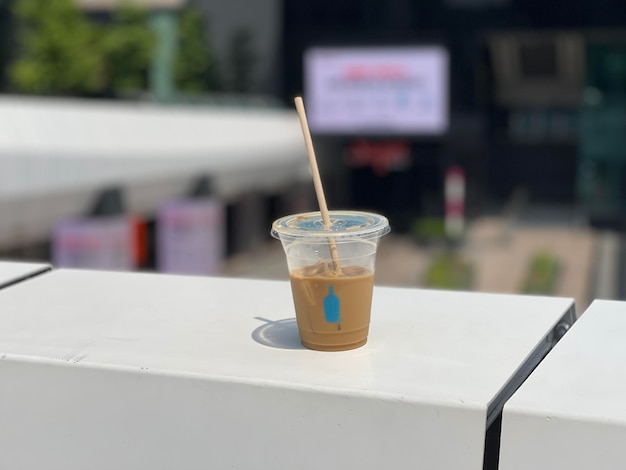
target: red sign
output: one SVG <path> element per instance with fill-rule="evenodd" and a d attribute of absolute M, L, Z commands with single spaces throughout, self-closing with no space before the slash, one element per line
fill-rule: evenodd
<path fill-rule="evenodd" d="M 381 176 L 386 176 L 389 172 L 403 170 L 409 166 L 411 153 L 409 143 L 400 140 L 379 142 L 372 142 L 365 139 L 361 139 L 356 141 L 349 146 L 345 153 L 345 160 L 348 165 L 354 168 L 360 168 L 370 166 L 376 175 Z"/>

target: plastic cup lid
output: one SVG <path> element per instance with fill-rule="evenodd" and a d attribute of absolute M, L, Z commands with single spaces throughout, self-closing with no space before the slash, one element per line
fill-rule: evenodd
<path fill-rule="evenodd" d="M 276 238 L 283 236 L 298 238 L 327 238 L 331 236 L 338 240 L 344 237 L 353 237 L 368 238 L 381 237 L 390 231 L 389 224 L 386 217 L 374 213 L 354 211 L 330 211 L 331 226 L 329 230 L 325 230 L 320 211 L 290 215 L 281 218 L 275 221 L 272 226 L 272 236 Z"/>

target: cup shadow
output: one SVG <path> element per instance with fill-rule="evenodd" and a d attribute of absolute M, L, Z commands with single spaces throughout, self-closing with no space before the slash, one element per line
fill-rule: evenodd
<path fill-rule="evenodd" d="M 295 318 L 289 318 L 277 320 L 271 320 L 260 317 L 253 317 L 265 323 L 253 330 L 251 336 L 254 341 L 262 345 L 275 348 L 293 350 L 300 349 L 305 349 L 300 340 L 297 324 Z"/>

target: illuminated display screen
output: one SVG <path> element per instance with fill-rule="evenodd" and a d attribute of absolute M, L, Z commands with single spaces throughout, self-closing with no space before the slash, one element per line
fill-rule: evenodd
<path fill-rule="evenodd" d="M 449 70 L 447 50 L 440 46 L 413 46 L 409 47 L 317 47 L 306 50 L 304 58 L 304 75 L 305 101 L 309 125 L 312 131 L 323 134 L 438 135 L 445 133 L 448 127 L 449 111 Z"/>

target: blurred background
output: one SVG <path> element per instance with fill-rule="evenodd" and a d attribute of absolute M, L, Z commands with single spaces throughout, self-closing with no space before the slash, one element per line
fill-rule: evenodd
<path fill-rule="evenodd" d="M 0 258 L 47 261 L 67 267 L 287 279 L 286 267 L 279 243 L 268 236 L 272 220 L 284 214 L 317 209 L 293 98 L 303 94 L 330 208 L 368 209 L 388 215 L 393 233 L 381 240 L 376 277 L 380 285 L 572 296 L 581 312 L 593 298 L 626 298 L 624 225 L 626 213 L 626 10 L 622 0 L 567 1 L 503 0 L 318 0 L 311 2 L 291 0 L 0 0 Z"/>

